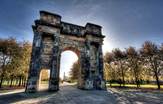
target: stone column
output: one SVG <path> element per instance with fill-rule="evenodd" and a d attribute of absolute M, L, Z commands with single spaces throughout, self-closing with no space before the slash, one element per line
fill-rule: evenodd
<path fill-rule="evenodd" d="M 85 72 L 86 68 L 85 70 L 85 66 L 84 61 L 85 63 L 84 56 L 84 52 L 80 52 L 79 60 L 80 58 L 79 63 L 80 61 L 80 73 L 78 81 L 78 88 L 83 89 L 84 89 L 84 85 L 85 79 L 86 75 L 85 77 L 86 70 Z"/>
<path fill-rule="evenodd" d="M 29 73 L 27 82 L 26 89 L 25 91 L 28 92 L 36 92 L 38 89 L 39 82 L 40 66 L 40 58 L 41 42 L 41 36 L 40 34 L 42 33 L 40 33 L 33 28 L 34 34 L 33 46 L 32 50 L 31 59 Z"/>
<path fill-rule="evenodd" d="M 49 91 L 55 91 L 59 90 L 59 74 L 60 60 L 60 55 L 59 40 L 59 36 L 58 35 L 54 35 L 54 40 L 53 53 L 51 66 L 50 73 L 49 89 Z"/>
<path fill-rule="evenodd" d="M 80 59 L 81 71 L 80 78 L 78 84 L 78 88 L 85 89 L 86 89 L 86 88 L 85 84 L 87 79 L 88 79 L 89 73 L 89 68 L 88 70 L 89 64 L 88 59 L 86 59 L 85 54 L 85 52 L 80 52 Z"/>
<path fill-rule="evenodd" d="M 84 81 L 83 85 L 84 89 L 93 89 L 93 81 L 91 77 L 90 64 L 90 42 L 87 40 L 85 44 L 86 44 L 85 48 L 85 52 L 84 52 L 82 56 L 81 54 L 81 61 L 82 59 L 81 64 L 82 71 L 85 73 L 83 73 L 84 77 Z"/>
<path fill-rule="evenodd" d="M 98 79 L 99 83 L 97 87 L 98 89 L 102 89 L 105 90 L 106 88 L 106 84 L 104 78 L 104 77 L 103 73 L 104 75 L 103 70 L 104 70 L 103 67 L 104 69 L 103 62 L 103 58 L 102 45 L 100 44 L 98 48 L 98 68 L 99 72 Z"/>

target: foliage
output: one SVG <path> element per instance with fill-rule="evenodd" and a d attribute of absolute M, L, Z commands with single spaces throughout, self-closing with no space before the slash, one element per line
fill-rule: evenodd
<path fill-rule="evenodd" d="M 150 41 L 145 41 L 141 48 L 142 49 L 137 50 L 133 47 L 131 46 L 127 48 L 126 47 L 126 51 L 121 51 L 121 50 L 117 48 L 115 49 L 111 52 L 106 53 L 104 57 L 104 71 L 105 79 L 108 80 L 109 80 L 111 86 L 111 83 L 119 83 L 121 87 L 121 83 L 124 83 L 122 84 L 128 83 L 132 84 L 135 83 L 139 88 L 141 83 L 148 83 L 154 80 L 154 78 L 157 84 L 159 90 L 160 88 L 160 79 L 162 79 L 163 77 L 163 45 L 162 43 L 160 47 L 154 43 Z M 152 75 L 153 77 L 150 76 Z"/>
<path fill-rule="evenodd" d="M 134 78 L 135 82 L 138 88 L 139 86 L 140 88 L 140 83 L 142 70 L 141 65 L 140 56 L 134 47 L 130 47 L 126 49 L 127 56 L 128 60 L 127 60 L 129 67 L 129 68 L 131 72 L 131 74 Z"/>
<path fill-rule="evenodd" d="M 71 80 L 75 80 L 79 78 L 78 77 L 80 74 L 80 63 L 78 61 L 73 64 L 71 70 L 70 68 L 70 72 Z"/>
<path fill-rule="evenodd" d="M 25 79 L 27 76 L 28 69 L 29 65 L 31 49 L 31 44 L 28 42 L 17 42 L 16 39 L 12 38 L 7 38 L 9 39 L 0 39 L 0 86 L 1 88 L 4 79 L 11 80 L 11 81 L 10 85 L 12 86 L 13 79 L 19 77 L 20 81 L 20 85 L 23 77 Z"/>
<path fill-rule="evenodd" d="M 143 45 L 140 52 L 141 52 L 142 56 L 142 57 L 144 60 L 144 66 L 149 68 L 151 70 L 149 71 L 153 73 L 151 74 L 155 77 L 158 87 L 159 90 L 160 88 L 160 80 L 159 82 L 160 78 L 159 78 L 161 74 L 161 73 L 163 70 L 161 56 L 160 51 L 162 50 L 159 50 L 158 46 L 156 44 L 149 41 L 146 41 Z"/>
<path fill-rule="evenodd" d="M 120 77 L 118 81 L 120 84 L 121 85 L 122 83 L 124 87 L 125 85 L 125 78 L 126 74 L 125 74 L 127 70 L 126 63 L 126 53 L 125 52 L 120 50 L 120 49 L 117 48 L 112 51 L 112 52 L 114 56 L 114 63 L 117 68 L 118 72 L 117 70 L 117 73 Z"/>

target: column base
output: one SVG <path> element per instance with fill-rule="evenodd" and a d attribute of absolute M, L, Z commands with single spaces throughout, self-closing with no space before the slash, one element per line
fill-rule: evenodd
<path fill-rule="evenodd" d="M 83 88 L 81 89 L 90 90 L 106 90 L 106 84 L 104 80 L 99 81 L 95 81 L 90 79 L 87 79 L 84 84 Z"/>
<path fill-rule="evenodd" d="M 50 79 L 49 86 L 48 90 L 50 91 L 48 92 L 54 92 L 59 90 L 59 80 L 54 78 L 52 79 Z"/>
<path fill-rule="evenodd" d="M 30 78 L 29 80 L 28 78 L 27 86 L 26 87 L 25 92 L 33 93 L 38 91 L 38 85 L 37 78 Z"/>
<path fill-rule="evenodd" d="M 59 90 L 59 86 L 57 85 L 50 85 L 48 91 L 51 92 L 55 92 Z"/>
<path fill-rule="evenodd" d="M 101 80 L 100 83 L 99 88 L 102 90 L 106 90 L 107 88 L 106 89 L 106 84 L 105 80 Z"/>
<path fill-rule="evenodd" d="M 94 89 L 93 82 L 93 80 L 91 80 L 87 79 L 85 82 L 84 87 L 84 89 L 89 90 L 90 90 Z"/>

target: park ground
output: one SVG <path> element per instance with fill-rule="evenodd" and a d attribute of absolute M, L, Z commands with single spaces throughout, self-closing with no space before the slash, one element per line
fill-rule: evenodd
<path fill-rule="evenodd" d="M 19 89 L 9 92 L 0 92 L 0 104 L 10 104 L 8 103 L 17 104 L 163 104 L 163 91 L 161 90 L 148 90 L 124 88 L 108 88 L 107 91 L 99 90 L 92 90 L 90 91 L 77 89 L 75 85 L 64 83 L 65 84 L 61 85 L 60 90 L 57 92 L 48 92 L 43 90 L 37 93 L 24 93 L 24 89 Z"/>

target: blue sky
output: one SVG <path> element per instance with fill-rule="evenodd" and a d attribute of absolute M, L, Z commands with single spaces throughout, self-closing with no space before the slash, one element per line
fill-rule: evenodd
<path fill-rule="evenodd" d="M 114 48 L 119 48 L 123 49 L 131 45 L 135 47 L 139 48 L 145 40 L 150 40 L 158 44 L 163 43 L 163 0 L 1 0 L 0 7 L 0 38 L 6 38 L 10 36 L 16 37 L 20 41 L 24 40 L 28 40 L 32 42 L 33 34 L 31 26 L 35 19 L 39 18 L 39 11 L 44 10 L 56 13 L 62 16 L 62 20 L 68 22 L 80 25 L 84 25 L 88 22 L 90 22 L 101 25 L 103 28 L 103 34 L 106 36 L 103 47 L 104 52 L 110 51 Z M 72 53 L 71 55 L 62 55 L 63 59 L 62 59 L 61 63 L 64 63 L 63 73 L 69 66 L 65 63 L 72 61 L 68 56 L 73 56 L 75 61 L 75 57 Z M 71 52 L 66 53 L 70 54 Z"/>

